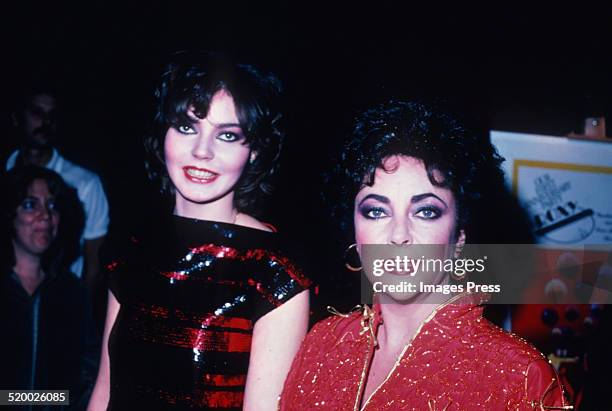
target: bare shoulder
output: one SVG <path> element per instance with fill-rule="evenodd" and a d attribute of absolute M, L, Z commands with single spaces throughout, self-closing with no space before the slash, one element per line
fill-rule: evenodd
<path fill-rule="evenodd" d="M 247 227 L 264 231 L 268 232 L 272 232 L 272 230 L 269 226 L 265 224 L 253 217 L 243 213 L 239 213 L 236 217 L 235 224 Z"/>

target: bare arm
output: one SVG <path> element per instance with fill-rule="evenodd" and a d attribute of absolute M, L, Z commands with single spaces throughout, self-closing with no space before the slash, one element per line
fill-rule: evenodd
<path fill-rule="evenodd" d="M 99 369 L 93 392 L 88 406 L 87 411 L 99 411 L 106 410 L 108 404 L 110 393 L 110 369 L 108 349 L 108 339 L 120 308 L 120 305 L 110 290 L 108 293 L 108 306 L 103 337 Z"/>
<path fill-rule="evenodd" d="M 307 331 L 309 310 L 309 291 L 305 290 L 258 320 L 254 327 L 249 368 L 245 390 L 244 405 L 244 411 L 254 411 L 277 410 L 277 402 L 293 359 Z"/>

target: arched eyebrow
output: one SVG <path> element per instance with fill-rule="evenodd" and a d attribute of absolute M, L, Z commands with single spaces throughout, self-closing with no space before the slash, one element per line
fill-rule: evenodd
<path fill-rule="evenodd" d="M 441 202 L 446 206 L 447 206 L 446 202 L 441 198 L 433 193 L 429 192 L 427 193 L 419 194 L 412 197 L 411 199 L 411 203 L 417 203 L 427 198 L 431 197 L 435 198 Z"/>
<path fill-rule="evenodd" d="M 217 128 L 242 128 L 240 124 L 236 123 L 214 123 L 209 121 L 209 125 L 210 124 Z"/>
<path fill-rule="evenodd" d="M 376 194 L 370 194 L 366 196 L 359 202 L 359 205 L 370 199 L 372 199 L 385 204 L 389 204 L 390 202 L 389 198 L 388 197 Z"/>
<path fill-rule="evenodd" d="M 445 201 L 438 196 L 430 192 L 426 192 L 428 193 L 419 194 L 411 197 L 411 203 L 417 203 L 427 198 L 431 197 L 435 198 L 441 202 L 447 207 L 448 207 Z M 388 197 L 376 194 L 369 194 L 362 199 L 359 203 L 359 206 L 368 199 L 372 199 L 385 204 L 389 204 L 390 202 Z"/>

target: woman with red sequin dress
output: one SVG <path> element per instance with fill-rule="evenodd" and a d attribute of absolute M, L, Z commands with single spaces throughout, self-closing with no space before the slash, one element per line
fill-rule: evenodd
<path fill-rule="evenodd" d="M 155 133 L 146 139 L 145 146 L 151 158 L 147 164 L 149 175 L 161 184 L 162 192 L 170 193 L 174 200 L 174 215 L 151 222 L 150 231 L 133 237 L 110 265 L 110 290 L 101 364 L 89 410 L 209 410 L 261 410 L 274 408 L 292 359 L 307 329 L 309 281 L 294 265 L 283 250 L 278 234 L 252 216 L 259 208 L 261 197 L 269 192 L 269 179 L 276 166 L 283 136 L 278 102 L 280 87 L 277 79 L 247 65 L 238 65 L 216 56 L 181 52 L 164 73 L 156 93 Z"/>
<path fill-rule="evenodd" d="M 336 314 L 316 324 L 307 336 L 296 357 L 286 381 L 279 405 L 280 410 L 437 410 L 535 410 L 572 409 L 566 402 L 556 374 L 543 355 L 527 342 L 498 328 L 482 317 L 485 295 L 462 293 L 440 299 L 442 293 L 381 289 L 379 284 L 372 308 L 366 304 L 348 314 Z M 336 170 L 340 195 L 345 199 L 337 204 L 335 216 L 341 220 L 345 216 L 344 227 L 353 227 L 355 245 L 349 247 L 349 252 L 356 251 L 363 262 L 365 250 L 373 245 L 387 245 L 394 249 L 436 245 L 443 258 L 456 258 L 469 237 L 475 210 L 483 210 L 479 204 L 486 179 L 504 184 L 499 165 L 502 161 L 488 141 L 480 141 L 450 117 L 420 104 L 404 102 L 390 102 L 367 111 L 358 117 L 351 141 L 346 145 Z M 452 280 L 444 272 L 425 274 L 429 285 L 450 285 Z M 390 270 L 386 278 L 403 278 L 397 271 Z"/>

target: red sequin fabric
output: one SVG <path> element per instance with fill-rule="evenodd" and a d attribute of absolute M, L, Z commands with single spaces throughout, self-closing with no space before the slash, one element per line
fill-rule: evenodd
<path fill-rule="evenodd" d="M 121 253 L 122 257 L 108 264 L 111 290 L 121 305 L 109 341 L 111 380 L 109 410 L 226 410 L 241 410 L 248 368 L 254 326 L 260 318 L 308 287 L 310 282 L 286 255 L 286 245 L 281 251 L 279 234 L 228 224 L 174 217 L 171 221 L 156 225 L 155 232 L 133 238 Z"/>
<path fill-rule="evenodd" d="M 562 388 L 555 372 L 542 354 L 524 340 L 497 327 L 482 317 L 483 307 L 478 305 L 480 296 L 463 295 L 436 309 L 405 348 L 388 376 L 368 399 L 362 396 L 375 346 L 376 331 L 382 320 L 378 305 L 372 310 L 366 307 L 347 315 L 335 315 L 316 324 L 307 336 L 294 361 L 279 402 L 279 410 L 422 410 L 426 411 L 505 410 L 553 410 L 572 409 L 564 400 Z"/>

